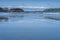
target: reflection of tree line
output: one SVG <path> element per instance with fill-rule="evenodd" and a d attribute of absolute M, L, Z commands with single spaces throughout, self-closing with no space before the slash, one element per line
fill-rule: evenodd
<path fill-rule="evenodd" d="M 22 15 L 20 14 L 19 14 L 11 14 L 10 17 L 24 17 L 23 13 Z"/>
<path fill-rule="evenodd" d="M 10 16 L 11 19 L 12 17 L 14 21 L 14 18 L 16 18 L 23 19 L 24 17 L 24 15 L 19 15 L 21 16 L 16 15 L 18 16 L 14 15 L 16 16 Z M 8 21 L 9 19 L 9 17 L 1 16 L 0 17 L 0 21 Z M 18 20 L 19 19 L 17 19 L 17 20 Z"/>
<path fill-rule="evenodd" d="M 0 21 L 8 21 L 8 17 L 4 16 L 5 17 L 0 16 Z"/>

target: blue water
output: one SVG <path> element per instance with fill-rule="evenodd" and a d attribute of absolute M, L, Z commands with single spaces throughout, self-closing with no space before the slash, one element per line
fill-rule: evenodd
<path fill-rule="evenodd" d="M 23 12 L 21 13 L 0 13 L 2 17 L 3 16 L 7 16 L 8 18 L 8 20 L 6 21 L 1 21 L 0 24 L 0 40 L 60 40 L 60 20 L 48 19 L 45 18 L 45 14 L 40 12 Z"/>

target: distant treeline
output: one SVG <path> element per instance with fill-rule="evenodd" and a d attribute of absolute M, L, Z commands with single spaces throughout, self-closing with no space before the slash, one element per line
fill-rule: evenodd
<path fill-rule="evenodd" d="M 49 9 L 46 9 L 42 12 L 60 12 L 60 8 L 48 8 Z"/>
<path fill-rule="evenodd" d="M 7 8 L 4 8 L 0 7 L 0 12 L 24 12 L 24 10 L 20 8 L 9 8 L 11 9 Z"/>

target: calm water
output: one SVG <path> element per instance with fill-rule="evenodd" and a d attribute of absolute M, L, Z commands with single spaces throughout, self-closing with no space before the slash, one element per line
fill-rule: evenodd
<path fill-rule="evenodd" d="M 0 16 L 4 16 L 8 18 L 8 20 L 6 21 L 2 20 L 4 21 L 0 20 L 0 40 L 60 40 L 60 20 L 49 19 L 45 18 L 48 17 L 49 14 L 47 14 L 39 12 L 25 12 L 21 13 L 0 13 Z M 54 16 L 51 15 L 53 18 L 55 15 Z M 59 14 L 58 13 L 58 15 L 59 15 Z M 55 16 L 55 18 L 56 18 L 56 17 Z M 58 16 L 58 18 L 59 18 L 59 17 Z"/>

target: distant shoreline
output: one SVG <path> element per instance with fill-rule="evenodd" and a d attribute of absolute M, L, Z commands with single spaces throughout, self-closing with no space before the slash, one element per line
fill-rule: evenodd
<path fill-rule="evenodd" d="M 60 8 L 48 8 L 44 10 L 42 11 L 44 12 L 60 12 Z"/>
<path fill-rule="evenodd" d="M 9 8 L 11 9 L 7 8 L 4 8 L 0 7 L 0 12 L 24 12 L 24 10 L 20 8 Z"/>
<path fill-rule="evenodd" d="M 7 7 L 4 8 L 0 7 L 0 12 L 25 12 L 22 8 L 5 8 Z M 45 8 L 47 9 L 43 9 L 43 11 L 39 10 L 40 11 L 31 11 L 32 12 L 60 12 L 60 8 Z M 26 11 L 26 12 L 30 12 L 30 11 Z"/>

